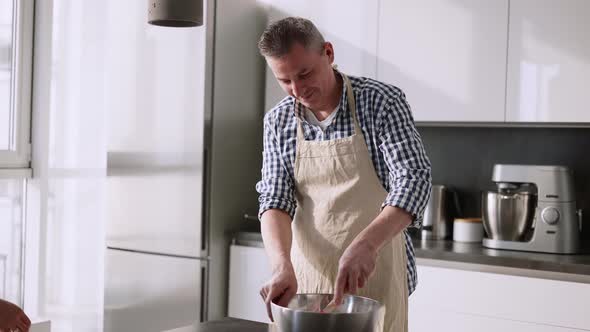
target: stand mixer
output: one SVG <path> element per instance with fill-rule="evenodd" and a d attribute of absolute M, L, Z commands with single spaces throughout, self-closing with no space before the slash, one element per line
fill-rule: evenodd
<path fill-rule="evenodd" d="M 572 173 L 567 167 L 559 166 L 517 165 L 495 164 L 493 170 L 492 180 L 498 189 L 482 193 L 482 216 L 487 236 L 483 241 L 483 246 L 490 248 L 566 254 L 580 252 L 581 217 L 581 210 L 576 210 L 575 196 Z"/>

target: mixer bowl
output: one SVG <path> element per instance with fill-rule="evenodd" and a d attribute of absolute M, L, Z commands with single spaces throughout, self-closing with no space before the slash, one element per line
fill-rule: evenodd
<path fill-rule="evenodd" d="M 497 240 L 512 241 L 518 241 L 522 239 L 528 229 L 532 226 L 537 200 L 536 195 L 528 192 L 503 192 L 487 191 L 482 194 L 482 210 L 483 224 L 489 238 Z"/>
<path fill-rule="evenodd" d="M 383 323 L 385 311 L 384 306 L 377 301 L 368 298 L 352 295 L 345 295 L 341 305 L 327 313 L 320 312 L 318 308 L 324 308 L 331 300 L 334 294 L 296 294 L 287 307 L 282 307 L 272 302 L 271 307 L 274 322 L 278 325 L 280 332 L 307 332 L 312 331 L 335 332 L 381 332 L 383 328 Z"/>

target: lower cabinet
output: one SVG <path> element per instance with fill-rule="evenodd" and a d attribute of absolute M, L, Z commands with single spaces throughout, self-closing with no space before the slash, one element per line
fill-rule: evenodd
<path fill-rule="evenodd" d="M 230 251 L 228 316 L 243 319 L 268 323 L 270 321 L 268 317 L 265 305 L 259 293 L 261 287 L 271 278 L 271 268 L 267 257 L 264 248 L 236 245 L 231 245 Z"/>
<path fill-rule="evenodd" d="M 495 332 L 499 331 L 546 332 L 590 331 L 590 284 L 550 280 L 418 265 L 418 287 L 409 299 L 409 331 L 416 332 L 449 331 L 460 332 Z M 259 294 L 260 287 L 271 277 L 271 271 L 264 248 L 232 245 L 230 251 L 230 265 L 228 315 L 232 317 L 264 322 L 269 322 L 264 304 Z"/>
<path fill-rule="evenodd" d="M 434 267 L 418 265 L 418 287 L 409 300 L 409 327 L 411 332 L 430 331 L 475 331 L 482 332 L 503 330 L 508 331 L 590 331 L 590 316 L 587 311 L 590 306 L 590 284 L 550 280 Z"/>
<path fill-rule="evenodd" d="M 411 310 L 409 316 L 409 331 L 413 332 L 424 331 L 443 331 L 466 332 L 471 332 L 475 331 L 482 332 L 512 331 L 517 332 L 579 332 L 585 330 L 567 328 L 533 323 L 494 318 L 476 315 L 465 314 L 446 312 L 436 312 L 432 313 L 431 311 L 419 313 L 415 310 Z"/>

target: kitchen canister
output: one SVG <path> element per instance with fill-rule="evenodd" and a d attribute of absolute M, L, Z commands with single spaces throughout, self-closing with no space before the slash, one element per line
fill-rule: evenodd
<path fill-rule="evenodd" d="M 484 230 L 482 220 L 481 218 L 455 218 L 453 224 L 453 240 L 459 242 L 482 242 L 484 234 Z"/>

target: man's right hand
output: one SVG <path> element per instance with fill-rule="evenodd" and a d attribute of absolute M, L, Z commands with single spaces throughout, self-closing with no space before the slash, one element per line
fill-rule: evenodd
<path fill-rule="evenodd" d="M 260 294 L 266 305 L 268 316 L 274 322 L 271 310 L 271 301 L 281 306 L 287 306 L 289 302 L 295 295 L 297 291 L 297 282 L 293 267 L 292 267 L 291 263 L 286 263 L 274 269 L 272 278 L 264 285 L 260 291 Z"/>

